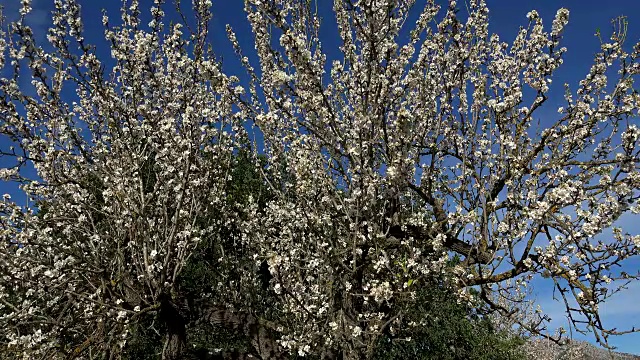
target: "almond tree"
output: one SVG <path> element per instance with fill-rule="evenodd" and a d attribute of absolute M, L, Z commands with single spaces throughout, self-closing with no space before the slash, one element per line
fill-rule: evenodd
<path fill-rule="evenodd" d="M 200 240 L 219 237 L 220 231 L 236 220 L 226 205 L 225 192 L 234 150 L 244 131 L 233 109 L 235 100 L 234 79 L 222 74 L 206 43 L 211 1 L 195 1 L 195 29 L 189 29 L 183 24 L 165 26 L 161 0 L 151 9 L 151 23 L 141 25 L 140 6 L 135 0 L 124 5 L 120 26 L 112 26 L 104 15 L 105 38 L 111 45 L 111 59 L 103 61 L 85 39 L 77 1 L 56 0 L 52 25 L 47 34 L 48 45 L 39 44 L 27 22 L 32 2 L 23 0 L 19 19 L 3 28 L 0 38 L 0 69 L 10 76 L 0 79 L 0 134 L 15 145 L 3 149 L 2 156 L 15 158 L 12 167 L 0 169 L 2 178 L 21 182 L 22 191 L 36 206 L 20 207 L 6 195 L 0 203 L 0 237 L 4 245 L 0 250 L 0 339 L 3 357 L 31 359 L 118 358 L 132 325 L 152 313 L 165 334 L 163 358 L 177 358 L 183 350 L 187 318 L 175 290 L 176 279 Z M 20 169 L 27 164 L 34 166 L 37 177 L 28 179 Z M 224 315 L 213 308 L 207 308 L 210 313 Z"/>
<path fill-rule="evenodd" d="M 639 238 L 617 228 L 609 241 L 594 241 L 594 236 L 611 226 L 623 213 L 637 210 L 640 185 L 637 115 L 639 97 L 632 84 L 639 71 L 640 44 L 626 51 L 624 21 L 603 44 L 588 75 L 574 89 L 566 85 L 565 105 L 554 119 L 536 122 L 565 49 L 559 45 L 569 12 L 561 8 L 547 33 L 536 11 L 528 14 L 529 23 L 510 45 L 488 33 L 488 10 L 483 0 L 470 1 L 464 18 L 451 0 L 442 13 L 433 0 L 419 7 L 410 0 L 334 0 L 334 9 L 341 41 L 340 58 L 328 64 L 319 39 L 320 19 L 308 0 L 246 0 L 245 7 L 254 35 L 260 69 L 254 69 L 228 26 L 227 33 L 249 75 L 247 87 L 222 72 L 207 43 L 211 1 L 194 0 L 194 20 L 167 26 L 161 0 L 155 0 L 150 24 L 142 23 L 138 0 L 125 2 L 119 27 L 103 19 L 113 61 L 101 60 L 84 38 L 77 0 L 56 0 L 47 47 L 37 43 L 26 21 L 31 1 L 22 0 L 21 18 L 0 35 L 0 68 L 14 75 L 0 79 L 0 133 L 16 144 L 2 155 L 15 157 L 15 166 L 0 170 L 1 177 L 22 182 L 22 191 L 38 205 L 24 208 L 6 196 L 0 204 L 3 247 L 0 251 L 0 340 L 4 354 L 18 358 L 119 358 L 134 325 L 149 317 L 162 326 L 163 359 L 179 359 L 185 352 L 187 329 L 200 321 L 219 324 L 248 333 L 255 356 L 278 359 L 291 355 L 352 359 L 371 358 L 382 335 L 399 342 L 404 330 L 424 326 L 426 322 L 406 320 L 420 290 L 435 283 L 458 292 L 461 303 L 488 305 L 494 312 L 534 334 L 544 329 L 544 317 L 518 317 L 523 285 L 537 274 L 549 278 L 557 287 L 576 329 L 593 332 L 600 343 L 627 330 L 608 329 L 599 316 L 598 306 L 626 283 L 640 277 L 614 268 L 638 253 Z M 204 289 L 201 302 L 187 303 L 176 284 L 184 266 L 203 240 L 218 245 L 218 286 Z M 254 164 L 269 189 L 270 199 L 248 197 L 239 208 L 228 192 L 234 153 L 254 150 Z M 260 314 L 264 299 L 255 290 L 263 285 L 256 273 L 263 263 L 271 275 L 267 285 L 275 300 L 272 308 Z M 38 176 L 29 180 L 20 169 L 32 164 Z M 415 25 L 406 21 L 411 11 L 421 12 Z M 257 158 L 257 148 L 264 149 L 266 167 Z M 25 73 L 36 91 L 24 87 Z M 265 144 L 250 142 L 259 133 Z M 248 134 L 247 118 L 256 127 Z M 450 267 L 454 255 L 463 261 Z"/>
<path fill-rule="evenodd" d="M 433 0 L 418 8 L 413 0 L 336 0 L 333 4 L 340 40 L 340 58 L 328 62 L 320 40 L 320 20 L 311 2 L 291 0 L 247 0 L 245 7 L 253 30 L 259 61 L 259 71 L 246 60 L 231 27 L 227 32 L 252 80 L 240 111 L 264 133 L 266 153 L 274 167 L 287 170 L 271 186 L 280 195 L 246 227 L 248 242 L 268 258 L 274 292 L 280 295 L 279 307 L 289 320 L 282 329 L 280 345 L 293 351 L 354 359 L 370 356 L 378 336 L 420 324 L 403 322 L 403 316 L 412 306 L 416 290 L 429 279 L 444 273 L 451 287 L 458 288 L 462 301 L 473 300 L 467 289 L 479 289 L 479 298 L 505 317 L 513 318 L 523 285 L 537 274 L 550 279 L 556 287 L 577 330 L 593 332 L 597 340 L 605 345 L 609 336 L 627 332 L 603 325 L 598 310 L 603 301 L 640 275 L 615 270 L 624 260 L 637 255 L 640 238 L 614 227 L 612 240 L 595 241 L 594 237 L 626 212 L 640 212 L 636 202 L 640 194 L 638 106 L 640 98 L 632 83 L 640 70 L 640 43 L 625 50 L 626 24 L 621 18 L 610 39 L 603 41 L 588 75 L 576 86 L 565 85 L 565 104 L 554 117 L 536 121 L 566 49 L 559 44 L 570 12 L 560 9 L 547 32 L 536 10 L 527 14 L 528 21 L 510 45 L 488 32 L 488 10 L 483 0 L 468 1 L 467 16 L 461 16 L 454 0 L 442 11 Z M 533 318 L 519 320 L 524 329 L 537 334 L 545 325 L 543 313 Z M 465 259 L 450 271 L 444 265 L 455 254 Z M 411 11 L 421 12 L 414 25 L 407 21 Z"/>

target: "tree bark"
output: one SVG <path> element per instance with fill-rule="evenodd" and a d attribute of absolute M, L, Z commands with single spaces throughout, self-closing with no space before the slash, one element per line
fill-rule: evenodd
<path fill-rule="evenodd" d="M 494 257 L 493 250 L 482 251 L 463 241 L 456 238 L 447 232 L 445 232 L 446 238 L 444 243 L 444 247 L 458 254 L 470 259 L 469 264 L 477 263 L 485 265 L 491 263 Z M 429 237 L 423 230 L 416 226 L 410 225 L 406 225 L 406 232 L 400 225 L 395 225 L 390 228 L 389 235 L 399 239 L 404 239 L 411 236 L 417 239 L 429 239 Z M 432 251 L 432 248 L 427 248 L 427 251 Z"/>
<path fill-rule="evenodd" d="M 160 299 L 160 318 L 166 327 L 166 335 L 162 355 L 162 360 L 177 360 L 182 359 L 186 346 L 186 321 L 184 316 L 179 310 L 177 306 L 173 303 L 168 295 L 162 295 Z"/>
<path fill-rule="evenodd" d="M 185 348 L 186 338 L 179 332 L 168 332 L 166 336 L 165 343 L 163 349 L 162 356 L 162 360 L 177 360 L 182 359 L 183 353 Z"/>

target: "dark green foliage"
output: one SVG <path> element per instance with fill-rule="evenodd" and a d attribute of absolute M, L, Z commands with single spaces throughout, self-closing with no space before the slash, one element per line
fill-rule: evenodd
<path fill-rule="evenodd" d="M 445 282 L 435 280 L 430 284 L 424 284 L 418 295 L 417 305 L 406 314 L 405 320 L 426 324 L 411 330 L 399 331 L 392 335 L 388 333 L 381 338 L 373 358 L 382 360 L 401 359 L 444 359 L 510 360 L 524 359 L 518 348 L 524 341 L 495 331 L 491 323 L 474 309 L 457 303 L 455 295 L 447 288 Z M 190 307 L 196 307 L 199 300 L 209 296 L 222 275 L 239 285 L 238 268 L 254 268 L 258 283 L 252 296 L 263 300 L 254 302 L 253 313 L 271 319 L 278 314 L 271 314 L 271 305 L 274 300 L 268 288 L 270 276 L 264 265 L 256 268 L 255 263 L 233 239 L 237 229 L 226 229 L 227 235 L 217 239 L 203 239 L 178 278 L 179 297 Z M 240 332 L 223 327 L 191 322 L 191 326 L 187 328 L 187 352 L 184 359 L 212 359 L 221 351 L 225 353 L 247 353 L 251 349 L 250 340 Z M 258 208 L 263 209 L 271 196 L 268 188 L 248 154 L 240 152 L 237 156 L 227 187 L 227 195 L 232 205 L 231 210 L 238 216 L 242 216 L 240 210 L 248 204 L 250 195 L 259 204 Z M 150 316 L 132 330 L 133 337 L 126 347 L 125 359 L 159 359 L 162 351 L 164 329 L 158 328 L 157 313 Z M 235 258 L 236 270 L 221 268 L 217 261 L 222 255 Z M 449 265 L 453 266 L 459 261 L 456 256 Z M 207 216 L 216 217 L 215 210 Z M 200 219 L 205 225 L 208 219 Z M 412 341 L 404 341 L 409 336 Z"/>
<path fill-rule="evenodd" d="M 197 249 L 193 253 L 188 264 L 184 267 L 178 279 L 177 287 L 178 297 L 189 307 L 196 307 L 198 301 L 206 297 L 210 298 L 217 282 L 223 275 L 239 284 L 240 280 L 237 269 L 226 269 L 221 267 L 217 260 L 222 256 L 236 259 L 236 267 L 253 266 L 253 262 L 235 241 L 236 228 L 222 229 L 223 236 L 219 239 L 203 238 Z M 250 350 L 249 339 L 241 333 L 223 326 L 199 323 L 193 318 L 187 329 L 187 352 L 184 359 L 205 359 L 214 358 L 219 352 L 228 353 L 246 353 Z M 224 211 L 233 211 L 234 215 L 241 216 L 241 209 L 248 204 L 250 196 L 258 202 L 260 209 L 266 204 L 268 191 L 248 153 L 240 152 L 236 157 L 226 191 L 231 208 Z M 159 359 L 162 352 L 164 329 L 158 327 L 157 313 L 150 313 L 150 316 L 132 330 L 132 340 L 127 343 L 124 358 L 132 360 L 143 359 Z M 198 219 L 199 223 L 205 227 L 210 218 L 220 216 L 216 209 L 212 209 L 207 218 Z M 153 180 L 154 176 L 146 175 Z"/>
<path fill-rule="evenodd" d="M 242 152 L 236 156 L 235 165 L 231 172 L 232 176 L 228 184 L 228 191 L 229 203 L 240 206 L 244 206 L 248 204 L 249 196 L 253 197 L 258 203 L 259 208 L 263 208 L 270 197 L 268 187 L 262 179 L 262 175 L 255 166 L 253 161 L 248 153 Z M 266 157 L 260 154 L 257 159 L 263 170 L 266 163 Z"/>
<path fill-rule="evenodd" d="M 163 338 L 155 327 L 156 326 L 151 317 L 146 317 L 135 324 L 131 332 L 131 340 L 127 342 L 123 356 L 126 359 L 150 360 L 159 358 L 162 351 L 162 344 Z"/>
<path fill-rule="evenodd" d="M 418 293 L 416 306 L 407 315 L 406 321 L 414 321 L 425 325 L 412 330 L 399 331 L 393 336 L 389 335 L 381 338 L 374 359 L 432 359 L 455 360 L 459 359 L 482 360 L 513 360 L 526 358 L 519 348 L 525 341 L 507 334 L 495 331 L 491 322 L 485 317 L 479 315 L 475 309 L 457 303 L 455 295 L 441 286 L 435 285 L 423 288 Z M 412 341 L 405 341 L 409 337 Z"/>

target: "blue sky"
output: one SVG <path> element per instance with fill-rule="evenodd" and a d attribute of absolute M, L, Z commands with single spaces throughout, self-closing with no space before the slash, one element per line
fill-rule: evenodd
<path fill-rule="evenodd" d="M 600 28 L 604 36 L 610 33 L 612 19 L 621 15 L 627 16 L 629 21 L 627 46 L 630 46 L 640 40 L 640 1 L 628 0 L 609 1 L 583 0 L 529 1 L 487 0 L 490 11 L 490 31 L 498 33 L 503 41 L 511 42 L 520 26 L 527 25 L 525 14 L 535 8 L 544 20 L 545 25 L 549 26 L 558 8 L 565 7 L 570 10 L 570 19 L 564 33 L 563 45 L 568 48 L 563 64 L 554 80 L 547 107 L 539 115 L 554 117 L 556 108 L 562 105 L 562 85 L 565 81 L 574 87 L 586 75 L 593 61 L 593 57 L 599 46 L 599 42 L 595 35 L 596 29 Z M 211 40 L 216 52 L 224 57 L 225 72 L 238 74 L 243 79 L 243 73 L 227 40 L 224 30 L 225 23 L 231 24 L 248 56 L 257 65 L 250 29 L 242 9 L 243 0 L 214 0 L 214 15 Z M 636 305 L 640 297 L 640 285 L 634 285 L 626 292 L 602 307 L 605 323 L 613 327 L 626 328 L 640 325 L 640 306 Z M 79 0 L 85 19 L 86 36 L 89 41 L 99 46 L 100 53 L 108 57 L 109 51 L 102 37 L 101 9 L 106 8 L 111 18 L 118 19 L 119 1 Z M 338 40 L 332 16 L 330 0 L 318 0 L 319 9 L 326 25 L 321 34 L 324 49 L 328 52 L 330 58 L 337 55 Z M 552 300 L 550 289 L 542 281 L 532 281 L 539 305 L 554 318 L 552 325 L 562 325 L 564 316 L 564 305 Z M 34 10 L 28 21 L 43 41 L 53 0 L 33 0 Z M 640 333 L 614 338 L 609 342 L 621 351 L 640 354 Z M 617 225 L 622 226 L 624 231 L 634 234 L 640 233 L 640 223 L 637 216 L 627 215 L 620 219 Z M 10 19 L 15 19 L 20 0 L 0 0 L 5 9 L 4 13 Z M 0 193 L 10 192 L 14 197 L 19 196 L 14 185 L 0 183 Z M 626 270 L 631 273 L 636 272 L 640 266 L 639 259 L 626 263 Z M 0 138 L 0 149 L 8 146 L 5 139 Z M 150 6 L 152 0 L 140 0 L 143 6 Z M 182 0 L 187 8 L 190 0 Z M 460 0 L 459 5 L 464 7 L 464 1 Z M 0 168 L 5 160 L 0 159 Z M 606 231 L 601 237 L 607 237 Z M 590 336 L 585 340 L 594 340 Z"/>

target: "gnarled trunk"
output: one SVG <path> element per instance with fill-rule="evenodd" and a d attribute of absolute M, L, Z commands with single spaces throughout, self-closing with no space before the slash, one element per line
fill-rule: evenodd
<path fill-rule="evenodd" d="M 173 303 L 168 295 L 163 295 L 160 299 L 160 320 L 166 325 L 166 332 L 165 341 L 162 353 L 162 360 L 177 360 L 182 359 L 186 345 L 186 321 L 184 316 L 179 310 L 177 306 Z"/>
<path fill-rule="evenodd" d="M 171 331 L 166 334 L 165 343 L 163 349 L 162 356 L 162 360 L 177 360 L 182 358 L 186 342 L 186 339 L 184 331 L 182 333 L 178 331 Z"/>

